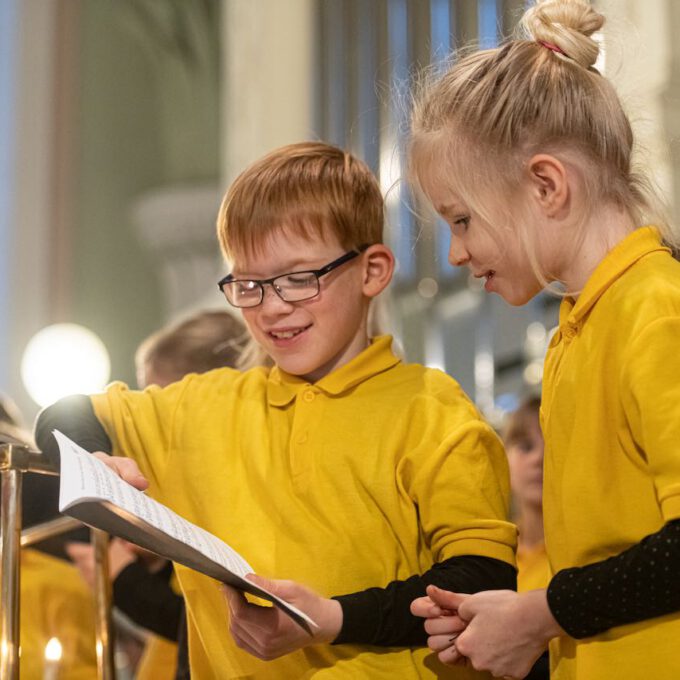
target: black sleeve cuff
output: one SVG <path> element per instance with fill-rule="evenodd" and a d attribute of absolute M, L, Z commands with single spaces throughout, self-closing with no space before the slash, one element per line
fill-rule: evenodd
<path fill-rule="evenodd" d="M 112 453 L 112 444 L 102 425 L 96 416 L 90 398 L 84 395 L 74 395 L 62 399 L 42 411 L 38 416 L 35 427 L 35 440 L 38 447 L 51 461 L 59 463 L 59 452 L 57 443 L 52 433 L 52 429 L 57 429 L 88 451 L 102 451 L 108 453 Z"/>
<path fill-rule="evenodd" d="M 680 520 L 675 520 L 665 525 L 660 531 L 645 538 L 640 542 L 618 555 L 590 565 L 562 570 L 555 575 L 549 585 L 547 593 L 548 604 L 552 614 L 563 629 L 571 636 L 578 639 L 594 636 L 614 627 L 642 621 L 680 611 L 680 582 L 677 577 L 680 572 Z"/>
<path fill-rule="evenodd" d="M 422 619 L 409 613 L 412 600 L 425 595 L 426 586 L 431 584 L 458 592 L 472 593 L 492 589 L 516 589 L 516 571 L 511 565 L 495 559 L 476 556 L 461 556 L 451 558 L 435 565 L 422 575 L 417 575 L 403 581 L 393 581 L 384 588 L 370 588 L 366 590 L 333 598 L 340 602 L 343 613 L 343 623 L 340 633 L 333 644 L 364 644 L 380 646 L 425 646 L 427 638 Z"/>

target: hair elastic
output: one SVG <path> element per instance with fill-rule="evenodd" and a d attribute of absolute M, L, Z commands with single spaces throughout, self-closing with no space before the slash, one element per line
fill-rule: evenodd
<path fill-rule="evenodd" d="M 544 47 L 556 53 L 565 57 L 569 58 L 567 54 L 558 46 L 553 43 L 547 41 L 541 40 L 536 41 Z"/>

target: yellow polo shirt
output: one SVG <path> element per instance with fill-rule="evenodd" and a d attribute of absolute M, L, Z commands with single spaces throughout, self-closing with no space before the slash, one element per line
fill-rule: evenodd
<path fill-rule="evenodd" d="M 655 227 L 639 228 L 615 247 L 596 268 L 576 302 L 567 298 L 561 304 L 559 328 L 550 345 L 545 366 L 542 406 L 542 424 L 545 440 L 544 515 L 547 550 L 553 572 L 569 567 L 586 565 L 616 555 L 662 527 L 665 522 L 680 517 L 680 265 L 661 244 Z M 680 676 L 680 613 L 624 626 L 581 641 L 567 638 L 554 641 L 550 649 L 555 680 L 608 680 L 616 678 L 653 680 L 677 680 Z"/>
<path fill-rule="evenodd" d="M 423 572 L 435 563 L 457 555 L 476 554 L 514 563 L 516 528 L 507 521 L 509 490 L 507 461 L 499 440 L 453 379 L 440 371 L 402 363 L 391 351 L 391 337 L 381 337 L 346 365 L 313 384 L 274 368 L 258 368 L 242 373 L 227 368 L 188 377 L 171 386 L 135 392 L 118 383 L 92 399 L 96 413 L 112 439 L 115 454 L 134 457 L 151 484 L 149 493 L 180 514 L 231 544 L 263 576 L 296 580 L 327 596 L 351 593 Z M 469 669 L 444 667 L 425 649 L 383 648 L 354 645 L 315 645 L 266 663 L 235 647 L 228 630 L 228 611 L 215 581 L 178 565 L 177 573 L 187 603 L 192 678 L 241 678 L 275 680 L 352 678 L 399 679 L 489 677 Z"/>

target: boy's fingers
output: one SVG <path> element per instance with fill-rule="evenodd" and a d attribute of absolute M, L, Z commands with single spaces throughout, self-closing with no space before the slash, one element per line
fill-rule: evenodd
<path fill-rule="evenodd" d="M 126 458 L 108 455 L 102 452 L 94 452 L 93 455 L 115 472 L 125 481 L 140 490 L 145 490 L 149 486 L 148 482 L 139 469 L 136 462 L 130 459 Z"/>
<path fill-rule="evenodd" d="M 457 593 L 441 589 L 433 585 L 429 585 L 426 592 L 434 604 L 438 605 L 440 608 L 454 611 L 457 611 L 459 607 L 462 603 L 469 595 Z"/>
<path fill-rule="evenodd" d="M 245 604 L 245 600 L 239 591 L 225 584 L 222 584 L 221 589 L 227 601 L 228 606 L 232 614 L 236 614 L 240 609 L 241 605 Z"/>
<path fill-rule="evenodd" d="M 443 613 L 440 607 L 434 604 L 430 598 L 426 596 L 413 600 L 410 606 L 410 610 L 413 615 L 425 618 L 438 617 Z"/>

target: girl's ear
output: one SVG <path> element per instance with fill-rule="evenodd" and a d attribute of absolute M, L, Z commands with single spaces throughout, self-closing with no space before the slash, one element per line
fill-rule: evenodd
<path fill-rule="evenodd" d="M 531 195 L 544 214 L 550 218 L 560 217 L 569 206 L 570 194 L 569 180 L 567 170 L 560 160 L 549 154 L 536 154 L 528 162 L 527 169 Z"/>
<path fill-rule="evenodd" d="M 376 296 L 384 290 L 390 282 L 392 278 L 394 270 L 395 262 L 394 256 L 391 250 L 383 244 L 373 244 L 363 253 L 364 273 L 364 277 L 362 290 L 365 295 L 371 298 Z"/>

